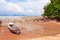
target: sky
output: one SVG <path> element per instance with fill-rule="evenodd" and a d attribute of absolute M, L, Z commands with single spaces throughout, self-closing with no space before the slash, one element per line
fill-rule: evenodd
<path fill-rule="evenodd" d="M 40 16 L 44 13 L 44 9 L 43 9 L 45 5 L 49 3 L 51 1 L 49 0 L 0 0 L 0 16 Z"/>

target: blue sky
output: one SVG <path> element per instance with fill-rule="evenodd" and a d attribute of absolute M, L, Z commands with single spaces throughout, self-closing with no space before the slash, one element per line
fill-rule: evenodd
<path fill-rule="evenodd" d="M 0 16 L 39 16 L 44 12 L 43 8 L 45 7 L 43 6 L 50 2 L 50 0 L 0 0 Z"/>

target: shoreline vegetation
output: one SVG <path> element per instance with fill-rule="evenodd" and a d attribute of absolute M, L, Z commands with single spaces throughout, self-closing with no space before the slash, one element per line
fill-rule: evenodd
<path fill-rule="evenodd" d="M 44 16 L 45 18 L 45 15 L 48 19 L 57 20 L 55 21 L 60 21 L 60 0 L 49 0 L 52 1 L 48 4 L 44 6 L 44 13 L 41 15 Z"/>

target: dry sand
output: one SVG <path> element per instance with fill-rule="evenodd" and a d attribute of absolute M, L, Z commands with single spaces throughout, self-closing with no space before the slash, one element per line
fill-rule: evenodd
<path fill-rule="evenodd" d="M 11 33 L 8 29 L 7 24 L 8 26 L 8 21 L 3 21 L 2 26 L 1 28 L 0 26 L 0 40 L 60 40 L 60 23 L 55 21 L 43 22 L 42 21 L 36 22 L 25 20 L 27 21 L 22 20 L 24 21 L 17 21 L 19 22 L 15 21 L 14 22 L 15 24 L 19 26 L 21 30 L 21 34 L 19 35 Z M 18 17 L 18 19 L 19 19 L 19 18 Z M 16 18 L 16 20 L 17 20 L 17 19 Z M 32 19 L 31 18 L 31 20 L 32 20 Z"/>

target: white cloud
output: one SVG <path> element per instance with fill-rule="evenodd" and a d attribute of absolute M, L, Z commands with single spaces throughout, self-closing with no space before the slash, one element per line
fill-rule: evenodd
<path fill-rule="evenodd" d="M 38 14 L 43 13 L 43 9 L 44 5 L 47 5 L 45 4 L 49 2 L 49 0 L 27 0 L 27 2 L 19 2 L 21 3 L 16 2 L 18 3 L 8 2 L 4 0 L 0 0 L 0 12 L 1 10 L 7 12 L 20 13 L 33 13 Z"/>
<path fill-rule="evenodd" d="M 23 8 L 16 4 L 12 3 L 9 3 L 4 6 L 4 7 L 7 11 L 19 13 L 19 12 L 23 12 L 25 10 Z"/>
<path fill-rule="evenodd" d="M 0 5 L 2 3 L 6 3 L 6 1 L 4 0 L 0 0 Z"/>

